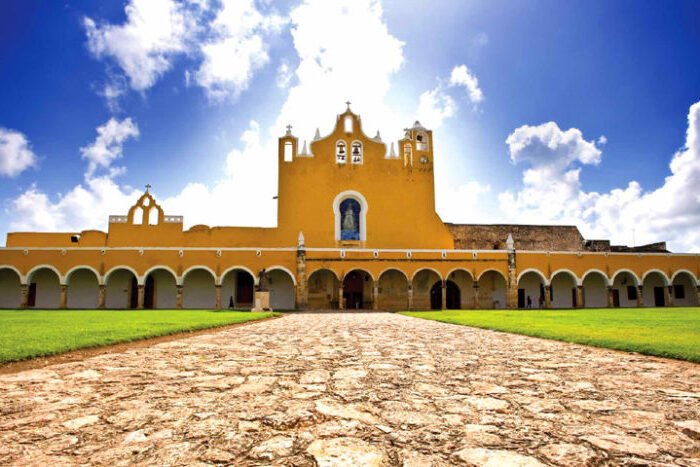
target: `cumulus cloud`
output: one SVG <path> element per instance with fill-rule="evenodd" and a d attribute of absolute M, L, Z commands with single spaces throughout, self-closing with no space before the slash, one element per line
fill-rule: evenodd
<path fill-rule="evenodd" d="M 187 50 L 187 42 L 193 30 L 194 25 L 193 20 L 184 5 L 173 0 L 132 0 L 125 6 L 126 22 L 120 25 L 100 24 L 87 16 L 83 20 L 87 35 L 89 51 L 97 58 L 109 57 L 114 60 L 128 77 L 131 88 L 138 91 L 143 91 L 152 86 L 160 76 L 171 68 L 174 56 Z"/>
<path fill-rule="evenodd" d="M 517 129 L 506 139 L 511 151 L 511 159 L 515 162 L 528 162 L 533 167 L 524 171 L 522 189 L 516 193 L 507 190 L 499 195 L 500 208 L 510 219 L 526 222 L 536 219 L 540 222 L 564 222 L 579 225 L 587 238 L 610 238 L 614 243 L 631 244 L 634 233 L 638 244 L 666 240 L 672 249 L 678 251 L 700 251 L 700 196 L 697 191 L 700 181 L 700 101 L 689 108 L 685 146 L 673 155 L 669 166 L 670 174 L 658 189 L 646 192 L 638 181 L 630 181 L 625 188 L 618 188 L 602 193 L 583 190 L 579 178 L 581 167 L 574 167 L 578 163 L 585 165 L 598 164 L 601 159 L 601 152 L 592 141 L 586 141 L 578 129 L 570 129 L 563 133 L 553 121 L 536 127 L 524 126 Z"/>
<path fill-rule="evenodd" d="M 429 128 L 436 128 L 440 127 L 444 119 L 451 117 L 456 113 L 457 106 L 452 97 L 445 93 L 439 87 L 434 89 L 423 92 L 419 98 L 419 104 L 416 113 L 418 120 L 423 124 Z"/>
<path fill-rule="evenodd" d="M 30 167 L 36 167 L 38 158 L 31 149 L 28 141 L 24 134 L 20 132 L 6 128 L 0 127 L 0 175 L 10 177 L 14 177 Z"/>
<path fill-rule="evenodd" d="M 460 86 L 465 88 L 469 99 L 473 104 L 477 104 L 484 100 L 484 96 L 482 90 L 480 89 L 477 77 L 470 71 L 466 65 L 462 64 L 454 67 L 451 73 L 449 82 L 450 86 Z"/>
<path fill-rule="evenodd" d="M 112 117 L 108 122 L 97 128 L 98 135 L 93 143 L 80 149 L 81 157 L 89 162 L 85 175 L 87 179 L 92 178 L 95 171 L 99 168 L 108 169 L 114 160 L 121 158 L 123 153 L 123 143 L 130 138 L 135 138 L 139 136 L 139 131 L 137 126 L 130 118 L 126 118 L 120 121 Z M 118 168 L 117 170 L 111 172 L 112 177 L 124 171 Z"/>
<path fill-rule="evenodd" d="M 229 97 L 236 97 L 247 88 L 254 73 L 269 61 L 265 37 L 280 31 L 285 22 L 283 18 L 275 14 L 263 14 L 256 6 L 253 0 L 222 0 L 222 7 L 209 25 L 214 38 L 201 44 L 200 49 L 204 58 L 194 76 L 197 83 L 205 89 L 208 97 L 218 99 Z"/>

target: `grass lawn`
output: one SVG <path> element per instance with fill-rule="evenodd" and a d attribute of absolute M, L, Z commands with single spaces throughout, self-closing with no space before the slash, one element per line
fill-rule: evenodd
<path fill-rule="evenodd" d="M 189 331 L 255 320 L 277 315 L 271 312 L 250 312 L 195 310 L 0 310 L 0 363 L 56 354 L 82 348 L 99 346 L 170 334 L 181 331 Z"/>
<path fill-rule="evenodd" d="M 637 352 L 645 354 L 700 362 L 700 308 L 680 308 L 669 308 L 582 309 L 578 310 L 459 310 L 424 312 L 402 312 L 404 315 L 450 323 L 496 330 L 614 349 Z"/>

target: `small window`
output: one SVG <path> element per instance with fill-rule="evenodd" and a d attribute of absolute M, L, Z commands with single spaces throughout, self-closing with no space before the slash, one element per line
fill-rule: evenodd
<path fill-rule="evenodd" d="M 352 133 L 353 131 L 353 120 L 351 116 L 346 116 L 344 122 L 344 129 L 346 133 Z"/>
<path fill-rule="evenodd" d="M 149 206 L 150 202 L 150 200 L 147 196 L 143 201 L 142 205 L 145 207 Z"/>
<path fill-rule="evenodd" d="M 404 165 L 412 165 L 412 148 L 409 142 L 404 145 Z"/>
<path fill-rule="evenodd" d="M 679 299 L 685 299 L 685 290 L 684 285 L 680 284 L 676 284 L 673 286 L 673 290 L 674 298 Z"/>
<path fill-rule="evenodd" d="M 133 224 L 138 225 L 142 224 L 143 222 L 143 210 L 141 207 L 137 207 L 134 211 L 133 216 Z"/>
<path fill-rule="evenodd" d="M 363 156 L 362 145 L 360 142 L 353 142 L 352 145 L 352 163 L 355 164 L 361 164 L 363 160 Z"/>
<path fill-rule="evenodd" d="M 78 235 L 72 235 L 71 238 L 71 242 L 74 243 L 78 243 L 80 238 L 80 236 Z"/>
<path fill-rule="evenodd" d="M 627 286 L 627 296 L 628 300 L 636 300 L 637 298 L 637 290 L 636 286 Z"/>
<path fill-rule="evenodd" d="M 346 161 L 347 154 L 346 149 L 346 143 L 343 141 L 339 141 L 336 145 L 336 159 L 337 163 L 345 163 Z"/>
<path fill-rule="evenodd" d="M 159 218 L 159 214 L 158 209 L 154 206 L 150 208 L 149 213 L 148 223 L 151 225 L 158 225 Z"/>
<path fill-rule="evenodd" d="M 284 160 L 285 162 L 289 162 L 293 160 L 293 146 L 292 142 L 285 142 L 284 147 Z"/>
<path fill-rule="evenodd" d="M 421 132 L 416 135 L 416 147 L 417 151 L 427 151 L 429 150 L 427 134 Z"/>

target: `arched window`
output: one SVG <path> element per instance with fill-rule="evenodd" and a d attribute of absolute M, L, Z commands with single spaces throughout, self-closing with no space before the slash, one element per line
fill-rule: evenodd
<path fill-rule="evenodd" d="M 363 161 L 363 152 L 362 143 L 358 141 L 353 141 L 352 146 L 351 153 L 352 159 L 351 159 L 353 164 L 361 164 Z"/>
<path fill-rule="evenodd" d="M 346 163 L 347 152 L 346 149 L 346 143 L 343 141 L 338 141 L 336 144 L 336 162 L 339 163 Z"/>
<path fill-rule="evenodd" d="M 289 162 L 293 160 L 293 146 L 292 142 L 285 142 L 284 147 L 284 160 L 285 162 Z"/>
<path fill-rule="evenodd" d="M 353 131 L 353 121 L 351 116 L 346 116 L 344 120 L 344 131 L 347 133 L 352 133 Z"/>
<path fill-rule="evenodd" d="M 141 207 L 137 207 L 134 211 L 133 216 L 133 224 L 138 225 L 142 224 L 143 222 L 143 214 L 144 216 L 143 210 Z"/>
<path fill-rule="evenodd" d="M 360 219 L 361 207 L 359 202 L 352 198 L 345 198 L 340 204 L 341 226 L 341 240 L 360 240 Z"/>
<path fill-rule="evenodd" d="M 150 208 L 148 217 L 148 221 L 149 225 L 158 225 L 159 219 L 159 213 L 158 209 L 154 206 Z"/>
<path fill-rule="evenodd" d="M 405 143 L 404 148 L 404 166 L 412 166 L 412 147 L 410 143 Z"/>
<path fill-rule="evenodd" d="M 429 149 L 428 140 L 428 136 L 427 134 L 423 132 L 419 132 L 416 136 L 416 147 L 417 151 L 428 151 Z"/>

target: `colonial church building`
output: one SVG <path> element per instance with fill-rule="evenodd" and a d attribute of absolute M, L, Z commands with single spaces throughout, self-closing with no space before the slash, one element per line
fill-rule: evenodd
<path fill-rule="evenodd" d="M 290 129 L 279 139 L 278 220 L 276 228 L 212 227 L 200 224 L 183 231 L 183 217 L 165 213 L 148 189 L 124 215 L 109 216 L 108 232 L 93 230 L 53 233 L 10 233 L 0 253 L 0 308 L 251 308 L 259 277 L 265 277 L 273 309 L 399 309 L 678 306 L 698 305 L 700 260 L 697 254 L 669 253 L 663 243 L 633 248 L 611 245 L 608 241 L 584 239 L 575 226 L 481 225 L 444 223 L 434 210 L 433 133 L 416 122 L 395 145 L 364 134 L 360 117 L 348 109 L 337 118 L 331 134 L 301 145 Z"/>

